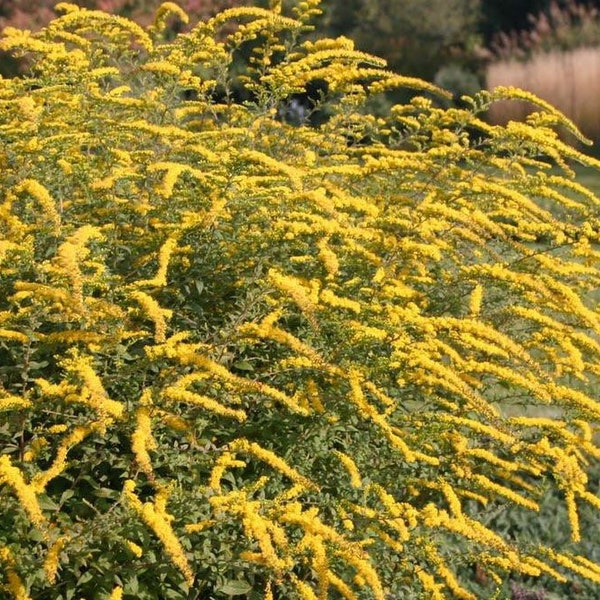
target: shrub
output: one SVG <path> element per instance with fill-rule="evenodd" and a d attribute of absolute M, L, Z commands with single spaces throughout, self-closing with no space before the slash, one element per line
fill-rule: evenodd
<path fill-rule="evenodd" d="M 63 14 L 38 33 L 6 29 L 2 49 L 28 55 L 31 72 L 26 78 L 0 79 L 0 291 L 0 448 L 0 555 L 5 593 L 20 599 L 121 598 L 156 599 L 211 598 L 478 598 L 509 590 L 510 578 L 540 577 L 600 583 L 600 571 L 584 535 L 600 504 L 588 472 L 600 455 L 594 436 L 600 408 L 593 396 L 600 368 L 600 319 L 593 295 L 599 284 L 597 198 L 573 180 L 569 161 L 598 164 L 559 141 L 552 126 L 570 123 L 545 103 L 527 122 L 492 128 L 477 116 L 498 98 L 535 98 L 511 88 L 477 94 L 464 109 L 443 110 L 423 95 L 377 119 L 362 110 L 369 98 L 401 85 L 445 96 L 431 85 L 384 70 L 380 59 L 355 51 L 347 38 L 302 41 L 318 2 L 310 0 L 283 17 L 278 6 L 227 10 L 170 41 L 164 24 L 181 9 L 166 2 L 146 30 L 126 19 L 62 3 Z M 570 539 L 560 546 L 504 527 L 497 512 L 507 506 L 533 523 L 548 491 L 558 497 L 570 524 Z M 281 118 L 280 105 L 315 81 L 327 83 L 314 108 L 326 115 L 319 127 L 293 126 Z M 228 91 L 242 84 L 250 100 L 236 105 Z M 238 56 L 251 56 L 241 70 Z"/>

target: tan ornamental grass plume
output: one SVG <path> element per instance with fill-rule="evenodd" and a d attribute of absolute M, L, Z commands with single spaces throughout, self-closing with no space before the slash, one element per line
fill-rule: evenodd
<path fill-rule="evenodd" d="M 496 62 L 489 65 L 486 76 L 488 90 L 500 86 L 513 86 L 528 90 L 552 104 L 577 124 L 584 134 L 594 140 L 600 139 L 600 111 L 598 107 L 598 98 L 600 94 L 600 47 L 584 47 L 566 51 L 554 51 L 537 54 L 525 62 L 514 59 Z M 511 120 L 521 120 L 534 110 L 530 104 L 506 101 L 493 104 L 488 115 L 492 123 L 504 124 Z"/>

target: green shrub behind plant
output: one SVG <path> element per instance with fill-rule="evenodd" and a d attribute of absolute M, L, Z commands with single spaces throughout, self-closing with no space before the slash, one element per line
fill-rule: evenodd
<path fill-rule="evenodd" d="M 392 108 L 385 119 L 364 112 L 367 99 L 399 85 L 443 95 L 431 85 L 386 71 L 381 60 L 356 51 L 348 39 L 302 41 L 317 2 L 301 2 L 288 18 L 279 9 L 231 9 L 168 42 L 163 27 L 178 7 L 165 3 L 147 30 L 123 18 L 62 4 L 64 14 L 39 33 L 8 29 L 1 47 L 31 56 L 32 73 L 21 79 L 0 79 L 0 291 L 0 446 L 0 557 L 5 591 L 15 598 L 289 598 L 482 597 L 502 588 L 509 575 L 600 581 L 600 568 L 583 553 L 581 506 L 600 507 L 585 471 L 600 454 L 594 438 L 600 407 L 592 395 L 600 367 L 600 321 L 593 293 L 599 282 L 597 199 L 572 179 L 567 161 L 594 162 L 560 142 L 551 127 L 569 122 L 540 101 L 541 112 L 505 128 L 488 126 L 477 117 L 496 98 L 530 96 L 509 88 L 476 95 L 469 109 L 440 109 L 425 96 Z M 571 525 L 570 547 L 560 548 L 531 539 L 517 543 L 500 527 L 492 528 L 497 499 L 535 514 L 548 485 L 559 492 Z M 316 108 L 326 117 L 318 128 L 291 125 L 282 120 L 281 106 L 313 81 L 327 82 Z M 232 103 L 230 91 L 242 85 L 251 101 Z M 487 573 L 488 588 L 471 577 L 474 564 Z M 237 64 L 250 48 L 252 58 L 240 74 Z M 549 162 L 561 165 L 566 175 L 557 177 Z"/>

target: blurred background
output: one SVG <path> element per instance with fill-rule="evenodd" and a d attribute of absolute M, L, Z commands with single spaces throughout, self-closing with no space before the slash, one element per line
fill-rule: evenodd
<path fill-rule="evenodd" d="M 417 76 L 439 84 L 453 93 L 456 102 L 460 102 L 460 96 L 500 85 L 514 85 L 531 91 L 555 105 L 576 122 L 586 135 L 600 142 L 600 1 L 554 0 L 322 0 L 323 13 L 316 23 L 315 35 L 336 37 L 341 35 L 354 39 L 357 48 L 385 58 L 390 68 L 405 75 Z M 0 0 L 0 28 L 11 26 L 35 30 L 44 26 L 55 14 L 53 8 L 57 0 Z M 78 0 L 81 6 L 96 8 L 131 18 L 143 24 L 148 24 L 161 0 Z M 212 16 L 224 8 L 247 5 L 268 6 L 268 0 L 179 0 L 179 4 L 190 14 L 192 23 Z M 491 121 L 500 123 L 525 116 L 530 107 L 523 103 L 511 102 L 497 105 L 489 116 Z M 9 57 L 0 55 L 0 72 L 5 76 L 18 76 L 20 65 Z"/>

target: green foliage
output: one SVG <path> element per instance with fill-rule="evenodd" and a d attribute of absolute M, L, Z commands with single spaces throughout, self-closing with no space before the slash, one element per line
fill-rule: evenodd
<path fill-rule="evenodd" d="M 389 89 L 408 87 L 445 99 L 448 95 L 430 84 L 386 71 L 381 60 L 358 51 L 348 39 L 305 40 L 318 3 L 306 1 L 281 14 L 281 7 L 228 10 L 172 39 L 169 21 L 187 17 L 175 4 L 165 3 L 146 30 L 130 20 L 62 3 L 62 15 L 37 34 L 8 28 L 1 48 L 30 58 L 31 74 L 0 81 L 0 439 L 0 562 L 5 593 L 19 599 L 126 598 L 147 600 L 243 597 L 254 599 L 496 597 L 526 577 L 597 586 L 600 571 L 585 533 L 600 508 L 597 481 L 587 476 L 600 457 L 595 435 L 600 408 L 594 397 L 600 371 L 600 318 L 594 293 L 600 280 L 598 198 L 571 179 L 570 161 L 598 164 L 558 140 L 554 126 L 574 127 L 550 106 L 513 88 L 477 94 L 463 108 L 446 110 L 421 96 L 376 118 L 366 108 Z M 568 540 L 514 535 L 499 515 L 539 522 L 549 493 L 570 524 Z M 541 109 L 524 123 L 492 128 L 478 118 L 492 102 L 507 98 L 534 101 Z M 280 108 L 315 82 L 325 83 L 313 109 L 323 115 L 318 128 L 287 123 Z M 246 103 L 232 102 L 233 89 L 243 90 Z M 473 575 L 474 566 L 486 573 L 486 581 Z"/>

